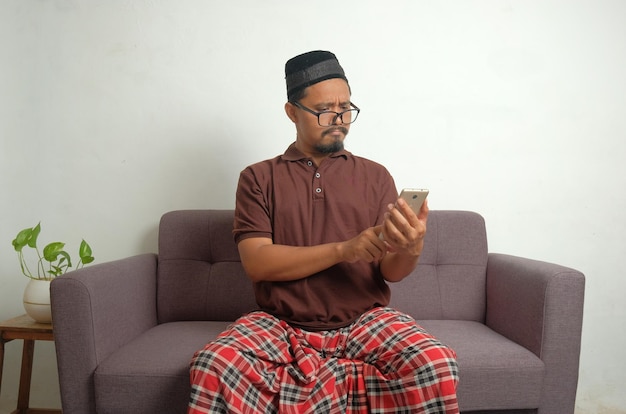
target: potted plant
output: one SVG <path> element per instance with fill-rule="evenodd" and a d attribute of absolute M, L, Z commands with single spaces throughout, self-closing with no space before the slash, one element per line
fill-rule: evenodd
<path fill-rule="evenodd" d="M 13 247 L 17 253 L 22 273 L 30 279 L 24 292 L 24 306 L 27 314 L 39 323 L 51 323 L 49 286 L 52 279 L 65 273 L 72 268 L 72 262 L 70 254 L 64 250 L 66 243 L 54 242 L 48 244 L 40 251 L 37 244 L 38 238 L 41 231 L 40 223 L 34 227 L 21 230 L 12 242 Z M 79 260 L 75 269 L 80 268 L 94 261 L 91 246 L 83 239 L 79 248 Z M 24 251 L 27 247 L 35 251 L 37 259 L 33 267 L 28 265 Z"/>

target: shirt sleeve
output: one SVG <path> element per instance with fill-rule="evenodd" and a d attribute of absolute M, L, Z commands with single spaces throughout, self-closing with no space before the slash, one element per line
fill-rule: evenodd
<path fill-rule="evenodd" d="M 272 238 L 272 225 L 270 217 L 270 207 L 266 192 L 264 192 L 258 176 L 250 166 L 240 173 L 236 194 L 236 203 L 233 230 L 233 236 L 236 243 L 244 239 L 254 237 L 261 237 Z"/>

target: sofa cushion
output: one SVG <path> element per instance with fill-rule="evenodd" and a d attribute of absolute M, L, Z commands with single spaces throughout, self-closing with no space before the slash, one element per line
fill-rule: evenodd
<path fill-rule="evenodd" d="M 225 329 L 230 322 L 187 321 L 162 324 L 155 327 L 117 351 L 99 365 L 95 373 L 96 405 L 99 413 L 152 413 L 156 412 L 185 413 L 191 389 L 189 383 L 189 364 L 194 353 Z M 544 363 L 531 352 L 496 333 L 481 323 L 466 321 L 419 320 L 418 324 L 457 352 L 460 374 L 458 397 L 461 410 L 466 411 L 482 409 L 538 408 L 545 370 Z"/>
<path fill-rule="evenodd" d="M 470 321 L 448 320 L 419 320 L 418 323 L 431 334 L 456 351 L 460 378 L 457 392 L 460 409 L 466 411 L 482 409 L 505 409 L 538 408 L 541 399 L 545 369 L 545 365 L 534 353 L 502 336 L 481 323 Z"/>
<path fill-rule="evenodd" d="M 190 394 L 189 367 L 193 354 L 226 328 L 230 322 L 189 321 L 162 324 L 153 328 L 121 348 L 99 364 L 94 375 L 97 412 L 101 414 L 114 414 L 131 413 L 135 414 L 172 413 L 185 413 Z"/>

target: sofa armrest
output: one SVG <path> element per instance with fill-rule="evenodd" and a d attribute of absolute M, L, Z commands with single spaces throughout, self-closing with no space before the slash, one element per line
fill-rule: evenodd
<path fill-rule="evenodd" d="M 486 324 L 492 329 L 535 353 L 546 364 L 546 373 L 542 403 L 542 412 L 573 412 L 577 385 L 581 339 L 585 279 L 583 274 L 576 270 L 555 264 L 501 254 L 490 253 L 487 268 L 487 303 Z"/>
<path fill-rule="evenodd" d="M 66 274 L 53 280 L 51 284 L 51 302 L 63 413 L 95 413 L 93 374 L 100 362 L 113 352 L 140 334 L 157 324 L 156 297 L 156 275 L 157 263 L 155 254 L 145 254 L 124 259 L 86 267 Z"/>

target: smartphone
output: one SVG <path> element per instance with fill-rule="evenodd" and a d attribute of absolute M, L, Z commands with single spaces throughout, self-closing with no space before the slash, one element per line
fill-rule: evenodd
<path fill-rule="evenodd" d="M 422 205 L 426 199 L 429 193 L 429 189 L 418 189 L 406 188 L 401 191 L 400 198 L 404 199 L 411 208 L 416 215 L 418 214 L 420 210 Z"/>
<path fill-rule="evenodd" d="M 430 191 L 426 189 L 418 189 L 404 188 L 400 194 L 400 198 L 404 199 L 416 215 L 418 215 L 422 205 L 426 199 Z M 381 240 L 384 240 L 384 236 L 382 232 L 378 235 Z"/>

